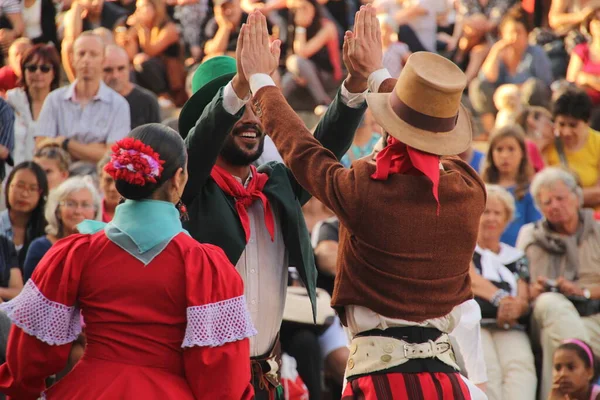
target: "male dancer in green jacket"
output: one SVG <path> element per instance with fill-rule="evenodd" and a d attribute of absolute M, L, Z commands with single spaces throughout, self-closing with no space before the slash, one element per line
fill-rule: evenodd
<path fill-rule="evenodd" d="M 251 339 L 252 373 L 257 399 L 273 399 L 280 393 L 275 355 L 286 296 L 288 266 L 295 266 L 305 285 L 315 313 L 315 287 L 317 274 L 310 240 L 300 207 L 311 197 L 295 180 L 290 170 L 283 163 L 271 162 L 256 168 L 251 165 L 262 154 L 266 132 L 258 117 L 246 103 L 250 100 L 250 88 L 238 63 L 231 57 L 215 57 L 202 64 L 195 73 L 193 80 L 193 95 L 183 108 L 179 121 L 180 132 L 185 137 L 189 154 L 189 180 L 182 199 L 189 211 L 189 222 L 184 226 L 196 240 L 221 246 L 244 280 L 246 300 L 259 335 Z M 350 74 L 315 131 L 315 137 L 338 158 L 342 157 L 350 146 L 365 109 L 365 93 L 368 82 Z M 274 42 L 274 51 L 279 51 L 278 42 Z"/>

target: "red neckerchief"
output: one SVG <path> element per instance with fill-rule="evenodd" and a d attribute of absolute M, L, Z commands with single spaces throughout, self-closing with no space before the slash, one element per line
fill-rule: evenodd
<path fill-rule="evenodd" d="M 424 175 L 430 179 L 433 184 L 432 191 L 434 197 L 437 203 L 437 215 L 439 215 L 440 204 L 438 194 L 440 174 L 439 161 L 439 156 L 417 150 L 397 140 L 391 136 L 388 136 L 387 146 L 376 155 L 376 171 L 370 178 L 377 180 L 387 180 L 390 174 Z"/>
<path fill-rule="evenodd" d="M 263 202 L 265 224 L 273 242 L 274 238 L 274 217 L 268 200 L 262 191 L 268 179 L 268 175 L 263 173 L 258 173 L 254 166 L 250 166 L 252 176 L 247 188 L 246 188 L 239 182 L 228 172 L 215 164 L 211 172 L 211 176 L 220 188 L 228 195 L 233 197 L 236 201 L 235 206 L 244 230 L 247 243 L 250 237 L 250 222 L 247 210 L 256 198 Z"/>

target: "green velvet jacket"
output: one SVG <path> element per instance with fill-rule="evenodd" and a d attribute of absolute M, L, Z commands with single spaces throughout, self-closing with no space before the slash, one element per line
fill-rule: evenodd
<path fill-rule="evenodd" d="M 216 245 L 222 248 L 232 263 L 236 265 L 246 246 L 244 231 L 236 211 L 234 199 L 223 192 L 209 175 L 227 136 L 243 114 L 244 107 L 235 115 L 230 114 L 223 108 L 223 88 L 203 111 L 201 116 L 186 138 L 186 144 L 189 156 L 188 167 L 189 179 L 182 199 L 188 208 L 189 219 L 183 226 L 197 241 Z M 277 162 L 270 162 L 259 167 L 258 171 L 268 174 L 269 178 L 263 191 L 278 216 L 284 241 L 288 254 L 290 266 L 295 266 L 312 302 L 313 315 L 316 315 L 316 289 L 317 271 L 310 239 L 301 208 L 310 198 L 310 194 L 299 185 L 290 171 L 284 164 Z M 338 94 L 317 126 L 314 136 L 340 159 L 348 150 L 365 111 L 366 104 L 357 109 L 346 106 Z"/>

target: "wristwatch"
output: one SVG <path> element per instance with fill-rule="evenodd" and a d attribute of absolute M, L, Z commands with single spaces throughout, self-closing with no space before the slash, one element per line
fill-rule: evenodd
<path fill-rule="evenodd" d="M 583 290 L 583 296 L 587 299 L 589 300 L 591 297 L 591 293 L 589 289 L 585 288 Z"/>
<path fill-rule="evenodd" d="M 61 148 L 62 146 L 62 149 L 68 152 L 68 147 L 70 140 L 70 138 L 66 138 L 62 143 Z"/>

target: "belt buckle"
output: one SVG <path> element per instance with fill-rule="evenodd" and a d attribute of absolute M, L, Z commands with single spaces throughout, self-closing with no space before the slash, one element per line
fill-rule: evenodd
<path fill-rule="evenodd" d="M 429 342 L 410 344 L 406 343 L 403 347 L 404 353 L 404 357 L 407 359 L 415 359 L 432 358 L 437 355 L 436 343 L 431 340 L 427 341 Z M 423 349 L 424 345 L 429 345 L 430 350 L 430 354 L 421 350 L 419 354 L 415 354 L 415 345 L 419 349 Z"/>
<path fill-rule="evenodd" d="M 412 357 L 409 357 L 409 344 L 407 343 L 406 342 L 403 346 L 404 358 L 407 359 L 412 359 Z"/>
<path fill-rule="evenodd" d="M 436 353 L 438 354 L 442 354 L 447 352 L 451 350 L 451 344 L 448 342 L 442 342 L 437 344 L 436 343 Z M 437 348 L 439 346 L 444 349 L 443 350 Z"/>

